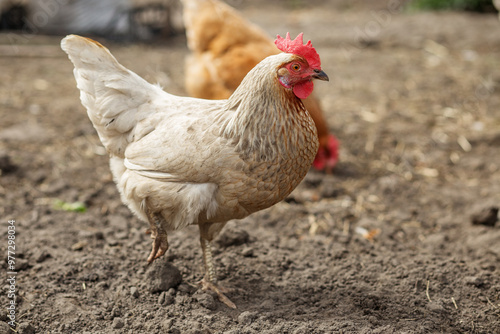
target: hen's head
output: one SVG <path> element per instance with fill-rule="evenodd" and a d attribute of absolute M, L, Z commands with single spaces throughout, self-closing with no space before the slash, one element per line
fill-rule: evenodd
<path fill-rule="evenodd" d="M 321 66 L 320 59 L 318 54 L 310 41 L 303 45 L 303 33 L 301 33 L 292 41 L 288 32 L 285 39 L 278 35 L 275 41 L 276 46 L 283 52 L 295 55 L 293 60 L 282 65 L 278 70 L 278 78 L 281 85 L 287 88 L 291 88 L 297 97 L 303 99 L 310 95 L 314 87 L 312 79 L 318 79 L 328 81 L 329 79 L 325 72 L 322 71 Z"/>

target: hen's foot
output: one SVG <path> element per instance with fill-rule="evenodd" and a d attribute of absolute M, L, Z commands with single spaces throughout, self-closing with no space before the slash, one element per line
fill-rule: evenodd
<path fill-rule="evenodd" d="M 165 254 L 168 249 L 168 242 L 167 233 L 163 229 L 161 225 L 161 219 L 158 215 L 154 215 L 148 214 L 148 216 L 150 223 L 150 228 L 146 232 L 147 234 L 151 234 L 151 238 L 153 239 L 152 250 L 147 260 L 150 264 L 156 259 L 160 257 Z"/>
<path fill-rule="evenodd" d="M 236 305 L 224 294 L 230 292 L 231 290 L 218 285 L 205 278 L 201 281 L 198 283 L 202 286 L 202 290 L 209 290 L 214 292 L 217 294 L 220 301 L 229 307 L 233 309 L 237 309 Z"/>

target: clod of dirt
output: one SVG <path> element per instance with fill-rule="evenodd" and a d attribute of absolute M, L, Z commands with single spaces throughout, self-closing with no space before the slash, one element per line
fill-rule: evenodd
<path fill-rule="evenodd" d="M 473 276 L 468 276 L 464 278 L 465 283 L 469 285 L 472 285 L 479 288 L 480 287 L 484 284 L 484 281 L 480 278 Z"/>
<path fill-rule="evenodd" d="M 31 324 L 24 322 L 22 323 L 20 323 L 17 329 L 17 332 L 20 334 L 35 334 L 35 329 Z"/>
<path fill-rule="evenodd" d="M 175 301 L 175 297 L 176 291 L 173 289 L 169 289 L 167 292 L 163 291 L 158 298 L 158 302 L 160 305 L 167 306 L 173 304 Z"/>
<path fill-rule="evenodd" d="M 219 246 L 224 248 L 232 246 L 236 246 L 244 244 L 249 241 L 249 234 L 242 229 L 235 227 L 230 227 L 223 230 L 216 242 Z"/>
<path fill-rule="evenodd" d="M 85 241 L 80 241 L 72 245 L 71 248 L 72 250 L 77 251 L 82 250 L 88 243 L 88 242 L 84 240 Z"/>
<path fill-rule="evenodd" d="M 253 257 L 254 255 L 254 249 L 250 247 L 246 247 L 242 250 L 241 254 L 245 257 Z"/>
<path fill-rule="evenodd" d="M 177 289 L 180 292 L 186 294 L 191 294 L 198 290 L 196 288 L 189 284 L 180 284 Z M 170 289 L 172 290 L 172 295 L 176 294 L 174 289 Z M 169 289 L 169 293 L 171 292 Z"/>
<path fill-rule="evenodd" d="M 29 261 L 26 259 L 18 258 L 16 261 L 16 269 L 19 271 L 27 269 L 29 266 Z"/>
<path fill-rule="evenodd" d="M 107 282 L 100 282 L 96 284 L 96 288 L 100 290 L 103 290 L 109 288 L 109 286 Z"/>
<path fill-rule="evenodd" d="M 139 297 L 139 292 L 137 288 L 138 287 L 131 287 L 130 289 L 130 293 L 132 297 L 137 298 Z"/>
<path fill-rule="evenodd" d="M 123 320 L 120 318 L 114 318 L 113 321 L 112 327 L 115 329 L 119 329 L 123 328 L 125 324 Z"/>
<path fill-rule="evenodd" d="M 0 324 L 0 332 L 2 333 L 6 333 L 13 332 L 12 330 L 11 332 L 10 326 L 5 322 L 1 321 Z"/>
<path fill-rule="evenodd" d="M 17 166 L 11 162 L 10 156 L 5 152 L 0 152 L 0 170 L 2 174 L 5 174 L 13 172 L 17 169 Z"/>
<path fill-rule="evenodd" d="M 195 294 L 194 296 L 200 305 L 212 311 L 216 309 L 217 307 L 217 303 L 213 296 L 208 292 L 198 290 Z"/>
<path fill-rule="evenodd" d="M 119 306 L 114 306 L 111 312 L 112 313 L 110 313 L 113 318 L 120 318 L 118 317 L 122 316 L 122 312 Z"/>
<path fill-rule="evenodd" d="M 182 281 L 182 277 L 180 271 L 174 266 L 170 263 L 157 260 L 150 267 L 147 273 L 147 277 L 148 283 L 151 293 L 159 293 L 157 292 L 167 291 L 172 288 L 176 288 Z"/>
<path fill-rule="evenodd" d="M 40 263 L 44 261 L 52 255 L 45 250 L 37 250 L 33 255 L 33 259 L 34 259 L 36 263 Z"/>
<path fill-rule="evenodd" d="M 478 212 L 472 214 L 471 217 L 472 224 L 477 225 L 482 225 L 494 227 L 496 223 L 498 220 L 498 216 L 499 208 L 497 207 L 486 207 L 488 208 L 484 208 Z"/>
<path fill-rule="evenodd" d="M 171 333 L 170 329 L 173 325 L 174 321 L 174 319 L 170 318 L 168 318 L 163 321 L 162 322 L 162 326 L 163 330 L 167 333 Z"/>
<path fill-rule="evenodd" d="M 244 311 L 239 315 L 237 319 L 239 324 L 249 325 L 255 320 L 257 316 L 257 312 Z"/>
<path fill-rule="evenodd" d="M 433 312 L 439 312 L 437 313 L 445 312 L 445 309 L 440 303 L 436 302 L 432 301 L 434 302 L 428 302 L 430 303 L 426 304 L 427 309 Z"/>
<path fill-rule="evenodd" d="M 119 244 L 117 240 L 112 238 L 107 238 L 107 243 L 110 247 L 114 247 L 118 245 Z"/>

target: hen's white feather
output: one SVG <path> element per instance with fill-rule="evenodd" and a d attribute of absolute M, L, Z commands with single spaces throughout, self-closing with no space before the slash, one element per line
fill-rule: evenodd
<path fill-rule="evenodd" d="M 146 105 L 150 104 L 154 105 L 154 101 L 169 95 L 157 86 L 150 84 L 118 63 L 108 50 L 95 41 L 74 35 L 70 35 L 61 41 L 61 46 L 75 66 L 74 73 L 80 93 L 81 102 L 86 107 L 88 115 L 96 129 L 102 142 L 111 155 L 122 157 L 128 144 L 138 137 L 143 137 L 153 130 L 152 125 L 142 122 L 157 110 Z"/>

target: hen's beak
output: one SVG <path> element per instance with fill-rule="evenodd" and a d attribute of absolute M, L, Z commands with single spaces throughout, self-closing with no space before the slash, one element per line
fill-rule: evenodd
<path fill-rule="evenodd" d="M 313 78 L 325 81 L 329 81 L 329 77 L 328 76 L 325 72 L 321 70 L 316 70 L 315 68 L 313 76 L 311 77 Z"/>

